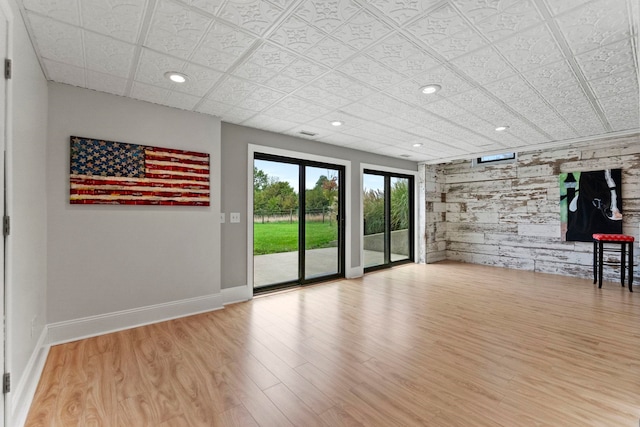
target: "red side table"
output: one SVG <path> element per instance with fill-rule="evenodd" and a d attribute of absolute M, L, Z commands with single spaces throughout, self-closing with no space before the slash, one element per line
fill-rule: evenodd
<path fill-rule="evenodd" d="M 634 237 L 629 235 L 617 234 L 605 234 L 597 233 L 592 235 L 594 244 L 593 266 L 594 274 L 594 285 L 597 281 L 600 289 L 602 287 L 603 271 L 603 266 L 605 263 L 603 260 L 604 244 L 609 243 L 620 244 L 620 257 L 621 279 L 621 285 L 624 287 L 625 276 L 628 253 L 628 264 L 629 274 L 628 283 L 629 291 L 633 292 L 632 288 L 633 276 L 633 247 Z"/>

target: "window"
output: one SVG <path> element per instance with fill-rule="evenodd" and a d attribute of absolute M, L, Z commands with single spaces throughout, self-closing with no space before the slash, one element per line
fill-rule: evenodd
<path fill-rule="evenodd" d="M 492 163 L 510 163 L 516 160 L 516 152 L 506 153 L 496 154 L 484 156 L 479 157 L 474 160 L 473 165 L 474 166 L 482 165 Z"/>

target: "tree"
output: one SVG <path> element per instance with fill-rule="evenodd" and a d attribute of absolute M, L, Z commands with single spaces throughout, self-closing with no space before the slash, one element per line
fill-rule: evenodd
<path fill-rule="evenodd" d="M 294 210 L 298 208 L 298 197 L 294 190 L 288 182 L 280 181 L 273 181 L 268 184 L 262 192 L 265 203 L 264 202 L 266 210 L 273 212 L 286 211 Z"/>
<path fill-rule="evenodd" d="M 263 171 L 254 166 L 254 192 L 257 191 L 262 191 L 267 186 L 269 182 L 269 178 L 267 174 Z"/>

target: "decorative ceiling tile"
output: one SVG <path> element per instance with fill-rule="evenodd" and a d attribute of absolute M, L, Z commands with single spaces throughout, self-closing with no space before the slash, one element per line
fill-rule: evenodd
<path fill-rule="evenodd" d="M 249 102 L 259 101 L 265 104 L 261 109 L 282 99 L 286 95 L 280 91 L 274 90 L 264 87 L 259 87 L 247 96 L 246 101 Z"/>
<path fill-rule="evenodd" d="M 583 5 L 590 0 L 544 0 L 549 6 L 551 13 L 555 15 L 562 13 Z"/>
<path fill-rule="evenodd" d="M 516 75 L 491 83 L 484 85 L 484 87 L 496 97 L 507 103 L 512 100 L 520 98 L 523 96 L 529 96 L 532 90 L 530 86 L 526 82 L 521 75 Z"/>
<path fill-rule="evenodd" d="M 170 91 L 166 89 L 138 82 L 134 82 L 131 89 L 131 97 L 140 100 L 158 104 L 163 104 L 169 95 Z"/>
<path fill-rule="evenodd" d="M 202 97 L 205 96 L 215 83 L 222 77 L 222 73 L 207 68 L 192 64 L 185 66 L 182 70 L 188 77 L 186 82 L 181 84 L 173 84 L 174 89 L 180 92 Z"/>
<path fill-rule="evenodd" d="M 346 105 L 339 108 L 346 113 L 367 121 L 372 120 L 382 120 L 387 117 L 387 113 L 375 109 L 361 103 L 352 103 L 354 104 Z"/>
<path fill-rule="evenodd" d="M 325 35 L 306 22 L 294 16 L 288 19 L 275 30 L 269 38 L 270 41 L 286 48 L 302 53 L 306 51 L 325 37 Z"/>
<path fill-rule="evenodd" d="M 236 107 L 226 112 L 225 117 L 225 121 L 232 123 L 239 124 L 252 117 L 255 115 L 255 112 L 250 110 L 238 107 Z"/>
<path fill-rule="evenodd" d="M 508 77 L 516 73 L 491 47 L 489 47 L 450 61 L 478 83 L 483 84 L 487 84 L 500 79 Z"/>
<path fill-rule="evenodd" d="M 167 105 L 176 108 L 186 110 L 193 110 L 196 105 L 202 98 L 174 91 L 170 93 L 168 97 L 164 102 Z"/>
<path fill-rule="evenodd" d="M 245 63 L 237 67 L 234 72 L 234 75 L 258 83 L 264 83 L 272 78 L 277 75 L 276 71 L 263 67 L 253 62 L 245 62 Z"/>
<path fill-rule="evenodd" d="M 165 0 L 161 0 L 156 10 L 151 22 L 149 32 L 145 42 L 145 46 L 156 50 L 160 52 L 187 59 L 203 36 L 212 22 L 211 18 L 201 15 L 186 7 Z"/>
<path fill-rule="evenodd" d="M 306 52 L 307 57 L 317 61 L 324 66 L 333 68 L 350 57 L 356 54 L 356 50 L 337 40 L 330 37 L 327 37 Z"/>
<path fill-rule="evenodd" d="M 406 79 L 406 77 L 383 66 L 377 62 L 365 56 L 359 56 L 337 68 L 337 69 L 349 76 L 369 85 L 377 88 L 381 90 L 398 83 Z"/>
<path fill-rule="evenodd" d="M 518 4 L 519 0 L 452 0 L 453 4 L 470 20 L 475 23 L 502 12 L 514 5 Z"/>
<path fill-rule="evenodd" d="M 360 11 L 355 15 L 346 23 L 333 32 L 332 35 L 355 49 L 362 49 L 374 43 L 392 32 L 392 28 L 377 19 L 367 11 Z"/>
<path fill-rule="evenodd" d="M 393 1 L 383 0 L 368 0 L 368 4 L 375 7 L 393 19 L 399 24 L 403 24 L 417 16 L 429 11 L 440 3 L 440 0 L 397 0 Z"/>
<path fill-rule="evenodd" d="M 87 71 L 86 75 L 87 83 L 87 87 L 94 90 L 123 96 L 127 85 L 127 79 L 97 72 L 91 71 Z"/>
<path fill-rule="evenodd" d="M 44 59 L 43 64 L 47 72 L 49 79 L 59 83 L 63 83 L 75 86 L 82 87 L 85 85 L 85 71 L 83 68 L 75 66 Z"/>
<path fill-rule="evenodd" d="M 290 121 L 276 119 L 262 115 L 258 115 L 260 116 L 255 116 L 243 122 L 243 126 L 247 126 L 265 130 L 273 132 L 277 132 L 282 133 L 298 125 L 297 123 L 289 122 Z"/>
<path fill-rule="evenodd" d="M 266 87 L 279 90 L 287 93 L 291 93 L 299 88 L 304 85 L 304 83 L 289 77 L 278 74 L 268 81 L 264 83 Z"/>
<path fill-rule="evenodd" d="M 353 102 L 339 95 L 327 91 L 317 86 L 306 86 L 297 91 L 296 90 L 296 95 L 313 101 L 329 108 L 340 108 Z"/>
<path fill-rule="evenodd" d="M 309 119 L 307 121 L 314 118 L 328 114 L 332 109 L 322 106 L 315 102 L 311 102 L 295 96 L 291 96 L 279 101 L 277 105 L 288 109 L 292 111 L 298 112 L 303 111 L 308 114 Z"/>
<path fill-rule="evenodd" d="M 487 45 L 473 30 L 469 29 L 455 34 L 430 46 L 431 48 L 444 57 L 449 60 L 466 54 L 487 46 Z"/>
<path fill-rule="evenodd" d="M 531 0 L 519 2 L 500 13 L 491 16 L 476 23 L 475 26 L 481 33 L 491 41 L 494 42 L 507 37 L 510 37 L 518 33 L 542 22 L 542 18 Z"/>
<path fill-rule="evenodd" d="M 427 15 L 406 26 L 407 30 L 427 45 L 431 45 L 447 38 L 456 33 L 471 29 L 464 19 L 452 5 L 448 3 L 443 6 L 431 12 Z"/>
<path fill-rule="evenodd" d="M 202 43 L 191 56 L 191 61 L 198 64 L 203 65 L 222 72 L 226 71 L 234 65 L 238 59 L 236 55 L 223 52 L 210 48 L 204 43 Z"/>
<path fill-rule="evenodd" d="M 26 10 L 32 12 L 61 21 L 72 24 L 79 24 L 79 13 L 78 0 L 22 0 L 23 5 Z"/>
<path fill-rule="evenodd" d="M 518 71 L 523 72 L 551 63 L 564 59 L 562 53 L 557 46 L 553 37 L 545 25 L 543 24 L 496 43 L 494 46 Z"/>
<path fill-rule="evenodd" d="M 389 114 L 400 114 L 404 112 L 415 108 L 409 104 L 403 102 L 395 99 L 383 93 L 377 93 L 362 100 L 361 103 Z"/>
<path fill-rule="evenodd" d="M 80 28 L 61 23 L 53 20 L 29 13 L 28 14 L 36 42 L 43 58 L 80 67 L 84 67 L 84 55 L 82 45 L 82 31 Z"/>
<path fill-rule="evenodd" d="M 442 99 L 437 95 L 426 96 L 420 92 L 421 85 L 413 80 L 409 79 L 387 88 L 384 93 L 401 100 L 417 105 L 432 103 Z"/>
<path fill-rule="evenodd" d="M 284 70 L 280 71 L 279 75 L 292 78 L 301 82 L 307 83 L 328 72 L 329 69 L 313 62 L 302 59 L 298 59 L 286 67 Z"/>
<path fill-rule="evenodd" d="M 221 117 L 228 111 L 233 108 L 233 106 L 216 101 L 209 100 L 205 100 L 197 107 L 196 111 L 206 114 L 208 114 L 216 116 Z"/>
<path fill-rule="evenodd" d="M 236 57 L 242 55 L 258 38 L 236 29 L 224 23 L 214 20 L 208 32 L 202 42 L 202 46 L 205 46 L 208 50 L 212 50 L 232 55 Z"/>
<path fill-rule="evenodd" d="M 262 114 L 275 119 L 286 120 L 286 121 L 298 124 L 306 123 L 309 119 L 308 115 L 301 112 L 296 112 L 283 107 L 278 105 L 275 105 L 263 111 Z"/>
<path fill-rule="evenodd" d="M 626 2 L 622 0 L 601 0 L 587 4 L 557 17 L 557 22 L 574 54 L 578 54 L 603 47 L 602 46 L 631 37 L 631 31 Z"/>
<path fill-rule="evenodd" d="M 263 35 L 268 28 L 277 20 L 282 13 L 281 9 L 265 1 L 255 0 L 228 0 L 219 13 L 219 17 L 257 35 Z"/>
<path fill-rule="evenodd" d="M 279 47 L 265 43 L 258 48 L 251 56 L 248 61 L 277 72 L 281 70 L 295 61 L 296 57 Z"/>
<path fill-rule="evenodd" d="M 119 0 L 115 1 L 93 0 L 81 0 L 82 26 L 86 29 L 94 31 L 131 43 L 135 43 L 138 37 L 144 13 L 145 0 Z"/>
<path fill-rule="evenodd" d="M 605 98 L 611 96 L 619 96 L 630 92 L 634 93 L 638 93 L 638 78 L 633 70 L 626 72 L 622 72 L 599 79 L 591 80 L 589 84 L 598 98 Z"/>
<path fill-rule="evenodd" d="M 86 67 L 91 70 L 121 77 L 128 77 L 131 69 L 135 47 L 130 44 L 97 34 L 85 31 L 84 36 L 84 44 L 86 63 Z"/>
<path fill-rule="evenodd" d="M 547 90 L 552 91 L 567 86 L 573 86 L 579 83 L 575 75 L 566 61 L 562 60 L 555 63 L 548 64 L 530 71 L 525 72 L 521 75 L 537 89 L 543 91 Z"/>
<path fill-rule="evenodd" d="M 435 116 L 440 119 L 443 118 L 452 118 L 470 114 L 467 111 L 448 99 L 444 99 L 432 103 L 428 105 L 423 105 L 422 108 L 428 112 L 432 113 Z"/>
<path fill-rule="evenodd" d="M 564 86 L 561 88 L 551 90 L 546 88 L 543 88 L 537 92 L 546 100 L 548 104 L 552 105 L 557 109 L 560 107 L 575 106 L 590 105 L 589 99 L 579 84 L 574 84 L 576 85 Z"/>
<path fill-rule="evenodd" d="M 184 61 L 146 49 L 144 49 L 140 58 L 135 75 L 135 80 L 139 82 L 167 88 L 172 88 L 175 84 L 165 77 L 164 74 L 169 71 L 178 71 L 182 69 L 185 64 Z"/>
<path fill-rule="evenodd" d="M 331 33 L 337 28 L 354 15 L 361 7 L 351 0 L 307 0 L 294 11 L 296 15 L 307 22 L 314 25 L 327 33 Z"/>
<path fill-rule="evenodd" d="M 638 120 L 638 112 L 640 108 L 640 101 L 638 92 L 633 92 L 620 96 L 614 96 L 602 99 L 598 101 L 602 108 L 610 124 L 611 123 L 615 130 L 631 129 L 640 126 L 640 120 Z"/>
<path fill-rule="evenodd" d="M 218 101 L 234 106 L 237 105 L 253 92 L 259 88 L 259 86 L 253 83 L 249 82 L 234 77 L 230 77 L 221 84 L 217 90 L 208 96 L 209 100 Z"/>
<path fill-rule="evenodd" d="M 192 7 L 198 8 L 198 9 L 211 15 L 217 15 L 224 0 L 176 0 L 178 1 Z"/>
<path fill-rule="evenodd" d="M 439 61 L 421 50 L 401 35 L 397 34 L 386 39 L 377 45 L 367 51 L 367 55 L 394 70 L 407 76 L 412 77 L 425 72 L 442 64 Z"/>
<path fill-rule="evenodd" d="M 618 73 L 629 72 L 634 70 L 634 62 L 632 50 L 633 50 L 630 39 L 626 39 L 577 56 L 576 59 L 580 66 L 587 80 L 592 80 L 612 75 Z"/>
<path fill-rule="evenodd" d="M 350 100 L 355 101 L 372 94 L 374 91 L 352 80 L 340 73 L 332 72 L 320 78 L 313 83 L 313 86 L 320 88 L 336 95 L 339 95 Z"/>

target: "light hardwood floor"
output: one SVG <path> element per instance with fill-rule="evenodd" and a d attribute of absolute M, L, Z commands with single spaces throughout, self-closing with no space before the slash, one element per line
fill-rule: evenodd
<path fill-rule="evenodd" d="M 605 283 L 600 290 L 588 280 L 466 264 L 442 263 L 427 265 L 407 265 L 367 275 L 359 280 L 344 280 L 261 297 L 216 311 L 52 347 L 26 425 L 31 426 L 307 426 L 635 426 L 640 418 L 640 292 L 630 293 L 615 283 Z"/>

